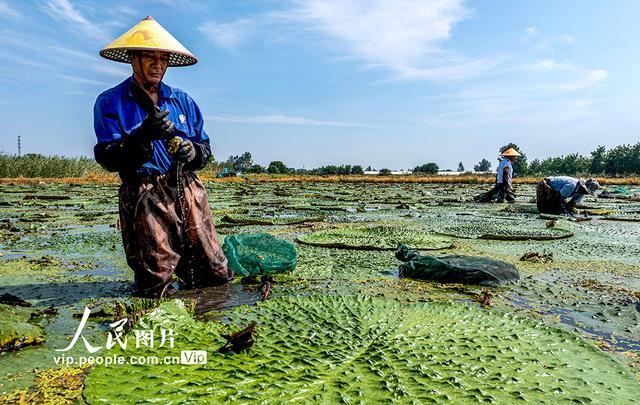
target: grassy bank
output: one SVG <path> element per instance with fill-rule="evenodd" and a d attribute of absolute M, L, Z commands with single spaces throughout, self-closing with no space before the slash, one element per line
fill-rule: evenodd
<path fill-rule="evenodd" d="M 0 178 L 16 178 L 20 177 L 31 178 L 52 178 L 75 177 L 82 177 L 90 175 L 97 175 L 106 173 L 94 160 L 86 157 L 73 158 L 56 156 L 47 156 L 36 154 L 29 154 L 22 156 L 0 154 Z"/>

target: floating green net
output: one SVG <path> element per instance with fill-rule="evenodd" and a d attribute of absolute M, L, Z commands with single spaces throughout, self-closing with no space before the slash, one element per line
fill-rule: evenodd
<path fill-rule="evenodd" d="M 549 327 L 531 319 L 459 303 L 433 303 L 401 304 L 396 301 L 357 296 L 313 296 L 275 298 L 257 306 L 237 308 L 227 313 L 231 326 L 215 322 L 200 322 L 193 319 L 177 301 L 164 303 L 140 322 L 139 329 L 171 329 L 175 335 L 175 347 L 126 347 L 126 356 L 181 356 L 181 350 L 207 350 L 207 363 L 199 365 L 159 364 L 122 365 L 117 367 L 95 366 L 85 381 L 84 397 L 88 403 L 134 403 L 152 400 L 161 403 L 287 403 L 291 402 L 334 403 L 384 402 L 416 403 L 437 402 L 472 403 L 483 402 L 510 403 L 520 401 L 539 403 L 639 403 L 640 384 L 628 367 L 613 357 L 573 334 Z M 249 353 L 221 354 L 216 350 L 227 342 L 219 334 L 238 330 L 251 322 L 256 322 L 255 344 Z"/>
<path fill-rule="evenodd" d="M 446 236 L 437 235 L 421 229 L 414 229 L 409 227 L 375 226 L 373 227 L 346 227 L 321 231 L 299 236 L 298 242 L 309 245 L 335 248 L 369 250 L 395 250 L 399 244 L 407 244 L 421 250 L 434 250 L 450 248 L 453 246 L 452 239 Z"/>
<path fill-rule="evenodd" d="M 228 260 L 228 266 L 233 270 L 236 275 L 241 276 L 283 273 L 292 272 L 295 268 L 297 264 L 297 254 L 293 244 L 284 240 L 274 237 L 268 234 L 261 233 L 259 234 L 242 234 L 227 236 L 224 241 L 223 250 Z"/>

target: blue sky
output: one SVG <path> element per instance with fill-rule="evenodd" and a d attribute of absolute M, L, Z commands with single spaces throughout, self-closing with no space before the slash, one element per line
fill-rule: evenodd
<path fill-rule="evenodd" d="M 97 57 L 102 47 L 150 14 L 199 58 L 197 66 L 169 69 L 164 82 L 188 91 L 203 110 L 214 153 L 219 160 L 248 150 L 259 164 L 280 160 L 293 167 L 315 167 L 325 164 L 357 164 L 400 169 L 435 160 L 442 168 L 455 168 L 460 160 L 469 169 L 483 157 L 494 162 L 499 146 L 514 141 L 532 158 L 579 152 L 587 153 L 596 147 L 638 142 L 640 87 L 640 54 L 638 50 L 640 1 L 604 1 L 402 0 L 211 1 L 181 0 L 125 1 L 55 0 L 30 1 L 0 0 L 0 123 L 0 151 L 16 154 L 16 135 L 23 137 L 23 152 L 91 156 L 95 138 L 92 125 L 92 106 L 98 94 L 129 76 L 131 67 Z"/>

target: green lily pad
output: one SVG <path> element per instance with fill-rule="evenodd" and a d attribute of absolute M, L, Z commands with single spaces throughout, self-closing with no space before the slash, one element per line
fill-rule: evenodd
<path fill-rule="evenodd" d="M 149 329 L 170 328 L 176 335 L 175 347 L 127 348 L 126 356 L 179 356 L 182 350 L 207 350 L 208 363 L 199 365 L 125 365 L 117 367 L 95 366 L 85 381 L 84 397 L 90 403 L 129 403 L 152 399 L 159 402 L 319 402 L 330 403 L 362 401 L 373 402 L 470 402 L 487 401 L 503 403 L 519 400 L 554 403 L 565 402 L 636 403 L 640 397 L 640 383 L 626 367 L 616 359 L 574 335 L 531 320 L 493 310 L 485 310 L 466 304 L 446 303 L 401 304 L 395 301 L 355 296 L 310 296 L 275 299 L 258 306 L 237 308 L 228 315 L 234 327 L 192 320 L 181 301 L 165 302 L 155 311 L 143 318 L 137 328 Z M 221 354 L 216 350 L 226 342 L 220 336 L 221 332 L 240 329 L 252 321 L 257 323 L 256 342 L 251 351 L 234 354 Z"/>
<path fill-rule="evenodd" d="M 601 219 L 606 220 L 612 221 L 633 222 L 640 222 L 640 214 L 636 213 L 617 213 L 610 215 L 603 218 Z"/>
<path fill-rule="evenodd" d="M 299 236 L 296 241 L 303 244 L 332 248 L 367 250 L 395 250 L 399 244 L 406 244 L 420 250 L 436 250 L 449 248 L 453 246 L 452 238 L 431 233 L 421 229 L 403 228 L 388 226 L 376 226 L 374 227 L 346 227 L 326 230 Z"/>
<path fill-rule="evenodd" d="M 228 214 L 221 218 L 221 224 L 231 224 L 239 226 L 246 225 L 289 225 L 306 223 L 311 222 L 319 222 L 323 220 L 323 217 L 315 216 L 302 216 L 298 215 L 282 216 L 262 216 L 238 214 Z"/>
<path fill-rule="evenodd" d="M 42 328 L 38 325 L 32 324 L 28 322 L 31 317 L 32 309 L 4 304 L 0 304 L 0 353 L 7 351 L 17 350 L 24 346 L 40 344 L 44 342 L 44 337 Z"/>
<path fill-rule="evenodd" d="M 461 221 L 457 223 L 442 226 L 438 228 L 439 233 L 460 238 L 501 240 L 512 241 L 539 240 L 551 240 L 562 239 L 571 237 L 575 234 L 570 230 L 559 226 L 547 227 L 543 221 L 520 220 L 516 221 L 512 220 L 501 222 L 498 220 L 474 220 L 468 221 Z"/>

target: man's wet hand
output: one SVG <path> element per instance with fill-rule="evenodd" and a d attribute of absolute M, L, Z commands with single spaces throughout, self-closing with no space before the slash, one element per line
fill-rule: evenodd
<path fill-rule="evenodd" d="M 196 156 L 196 152 L 193 144 L 190 140 L 185 139 L 181 143 L 177 151 L 174 156 L 177 161 L 186 163 L 194 160 Z"/>

